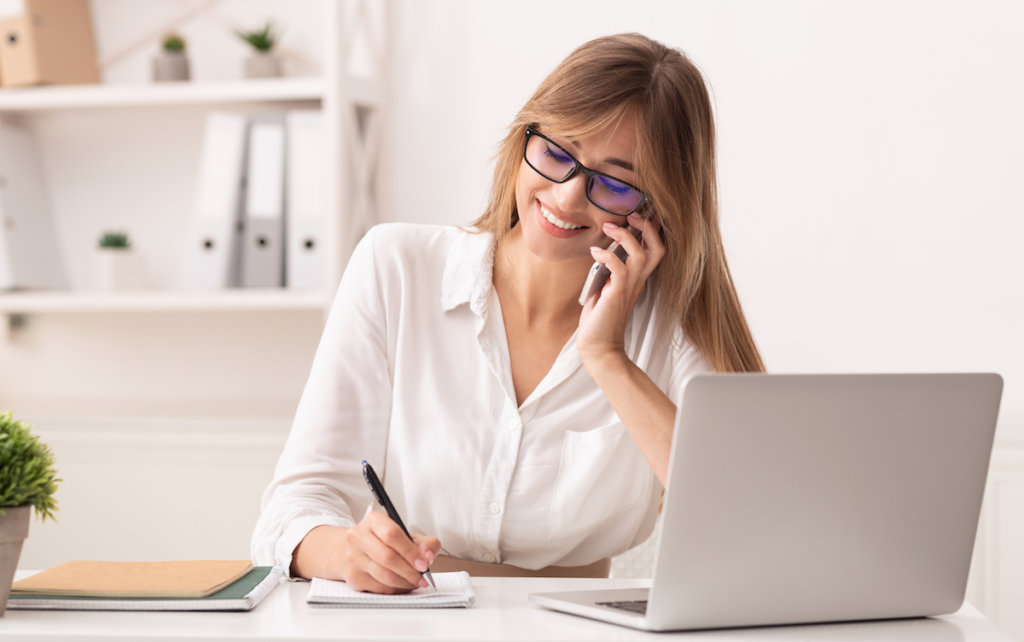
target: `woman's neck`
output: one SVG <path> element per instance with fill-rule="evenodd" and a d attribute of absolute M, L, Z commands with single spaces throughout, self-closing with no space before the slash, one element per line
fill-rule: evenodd
<path fill-rule="evenodd" d="M 578 303 L 580 291 L 590 264 L 568 262 L 554 263 L 543 260 L 533 254 L 526 248 L 521 233 L 515 228 L 498 242 L 495 252 L 492 280 L 504 310 L 514 307 L 519 318 L 530 326 L 557 324 L 578 319 L 581 309 Z"/>

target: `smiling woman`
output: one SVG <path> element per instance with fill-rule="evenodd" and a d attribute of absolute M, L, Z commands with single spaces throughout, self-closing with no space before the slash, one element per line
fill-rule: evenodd
<path fill-rule="evenodd" d="M 422 574 L 437 557 L 445 570 L 468 568 L 475 574 L 607 575 L 609 559 L 646 540 L 656 521 L 678 399 L 688 378 L 705 371 L 758 371 L 763 368 L 731 283 L 719 235 L 715 191 L 714 128 L 706 89 L 698 71 L 681 53 L 635 33 L 587 42 L 557 67 L 517 116 L 501 146 L 489 205 L 471 229 L 401 224 L 377 226 L 360 242 L 345 272 L 275 478 L 267 489 L 253 541 L 254 560 L 285 566 L 295 576 L 343 579 L 361 591 L 402 592 L 423 585 Z M 412 542 L 385 514 L 367 511 L 372 500 L 360 477 L 363 459 L 380 471 L 391 499 L 413 533 Z M 595 260 L 611 273 L 606 285 L 579 305 L 580 291 Z"/>
<path fill-rule="evenodd" d="M 714 122 L 709 96 L 700 71 L 682 53 L 635 33 L 595 40 L 577 49 L 544 81 L 518 115 L 500 149 L 491 196 L 486 213 L 476 221 L 476 226 L 502 236 L 513 230 L 521 214 L 514 197 L 515 182 L 520 170 L 519 148 L 530 127 L 543 121 L 545 129 L 572 140 L 593 137 L 607 139 L 608 131 L 619 132 L 620 139 L 630 136 L 633 153 L 627 169 L 649 196 L 648 212 L 662 227 L 666 252 L 657 275 L 661 304 L 673 312 L 663 322 L 682 325 L 688 337 L 718 371 L 759 371 L 764 369 L 736 296 L 723 250 L 718 222 Z"/>

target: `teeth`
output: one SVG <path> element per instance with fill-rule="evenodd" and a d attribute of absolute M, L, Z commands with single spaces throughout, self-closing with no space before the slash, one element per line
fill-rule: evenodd
<path fill-rule="evenodd" d="M 551 212 L 541 205 L 540 210 L 544 218 L 553 225 L 562 229 L 569 230 L 581 229 L 585 226 L 573 225 L 554 216 Z"/>

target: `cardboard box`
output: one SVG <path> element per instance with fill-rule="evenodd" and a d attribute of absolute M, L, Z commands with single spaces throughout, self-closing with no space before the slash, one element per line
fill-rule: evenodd
<path fill-rule="evenodd" d="M 21 87 L 46 84 L 100 83 L 88 0 L 24 0 L 25 14 L 0 20 L 0 87 Z"/>

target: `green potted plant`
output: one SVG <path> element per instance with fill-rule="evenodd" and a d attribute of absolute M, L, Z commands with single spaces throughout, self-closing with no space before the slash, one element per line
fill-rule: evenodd
<path fill-rule="evenodd" d="M 189 63 L 186 52 L 186 40 L 176 33 L 168 33 L 163 37 L 161 49 L 153 59 L 152 69 L 154 82 L 161 82 L 186 81 L 190 79 L 190 72 Z"/>
<path fill-rule="evenodd" d="M 4 613 L 23 544 L 28 534 L 30 508 L 34 508 L 37 515 L 43 520 L 53 517 L 58 505 L 54 496 L 60 479 L 56 478 L 53 456 L 49 448 L 30 433 L 30 426 L 14 419 L 11 412 L 0 413 L 0 618 Z"/>
<path fill-rule="evenodd" d="M 102 290 L 115 290 L 136 289 L 142 287 L 142 268 L 140 257 L 133 251 L 130 238 L 127 233 L 120 231 L 105 231 L 98 240 L 95 265 L 95 288 Z"/>
<path fill-rule="evenodd" d="M 264 78 L 281 76 L 281 68 L 280 59 L 273 54 L 273 50 L 278 41 L 279 37 L 275 30 L 272 22 L 267 22 L 261 29 L 246 31 L 235 31 L 236 35 L 242 40 L 252 47 L 251 55 L 244 60 L 245 78 Z"/>

